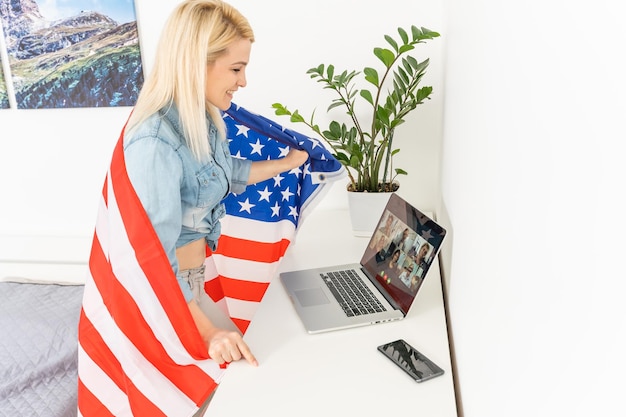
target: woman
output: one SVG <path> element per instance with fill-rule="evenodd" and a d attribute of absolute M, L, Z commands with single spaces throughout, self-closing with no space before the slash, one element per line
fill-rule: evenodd
<path fill-rule="evenodd" d="M 399 261 L 401 251 L 398 249 L 396 249 L 393 253 L 388 265 L 389 270 L 393 271 L 394 269 L 398 268 L 398 259 Z"/>
<path fill-rule="evenodd" d="M 128 178 L 169 261 L 170 271 L 162 271 L 163 279 L 175 276 L 181 294 L 170 294 L 172 299 L 182 296 L 210 358 L 220 365 L 243 358 L 255 366 L 258 362 L 235 327 L 204 293 L 204 265 L 207 246 L 215 251 L 220 233 L 220 218 L 226 213 L 221 201 L 229 192 L 242 193 L 246 186 L 269 178 L 302 165 L 309 155 L 305 152 L 293 149 L 283 159 L 254 162 L 231 158 L 221 111 L 228 110 L 235 91 L 246 86 L 246 71 L 254 36 L 248 21 L 233 7 L 219 0 L 188 0 L 181 3 L 171 15 L 161 36 L 153 70 L 147 78 L 125 129 L 123 139 L 123 157 Z M 133 415 L 141 408 L 154 405 L 155 399 L 146 394 L 147 400 L 133 400 L 126 389 Z M 209 402 L 198 404 L 214 387 L 199 388 L 200 394 L 190 394 L 191 401 L 201 406 L 196 415 L 201 415 Z M 166 402 L 159 410 L 178 401 L 187 406 L 185 398 Z M 163 364 L 163 374 L 171 373 L 174 381 L 178 376 Z M 178 335 L 184 339 L 189 333 L 187 328 Z M 81 345 L 89 345 L 83 341 L 90 334 L 85 330 Z M 150 318 L 151 308 L 140 314 Z M 190 415 L 176 408 L 178 415 Z M 180 385 L 191 383 L 183 380 Z"/>
<path fill-rule="evenodd" d="M 284 159 L 255 162 L 231 158 L 225 136 L 225 127 L 220 112 L 229 109 L 234 92 L 246 85 L 246 71 L 254 35 L 247 21 L 233 8 L 218 0 L 191 0 L 181 4 L 167 24 L 157 53 L 154 71 L 146 81 L 127 126 L 124 141 L 124 153 L 129 177 L 169 257 L 192 315 L 213 359 L 221 364 L 245 358 L 253 364 L 255 360 L 238 333 L 217 329 L 198 307 L 190 286 L 194 274 L 198 275 L 206 257 L 206 243 L 214 250 L 220 233 L 219 218 L 225 214 L 220 202 L 228 192 L 241 193 L 247 184 L 256 183 L 303 164 L 309 155 L 304 151 L 292 150 Z M 209 185 L 202 190 L 196 176 Z"/>

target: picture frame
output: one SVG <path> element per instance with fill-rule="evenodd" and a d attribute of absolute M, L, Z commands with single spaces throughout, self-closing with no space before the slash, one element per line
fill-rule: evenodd
<path fill-rule="evenodd" d="M 36 1 L 28 3 L 36 7 L 24 11 L 21 2 L 18 7 L 0 11 L 5 46 L 8 59 L 0 88 L 0 103 L 9 103 L 13 99 L 17 109 L 133 106 L 143 84 L 144 76 L 134 3 L 126 0 L 110 0 L 96 4 L 88 0 L 74 0 L 63 3 L 63 7 L 55 2 L 40 2 Z M 6 88 L 10 81 L 12 88 Z"/>

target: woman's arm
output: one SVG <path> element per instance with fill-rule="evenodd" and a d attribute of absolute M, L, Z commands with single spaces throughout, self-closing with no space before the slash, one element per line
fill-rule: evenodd
<path fill-rule="evenodd" d="M 245 342 L 239 333 L 215 327 L 202 311 L 196 302 L 193 300 L 188 303 L 190 312 L 203 340 L 207 346 L 209 355 L 213 360 L 219 364 L 227 363 L 245 358 L 252 366 L 258 366 L 258 362 Z"/>
<path fill-rule="evenodd" d="M 247 184 L 254 184 L 266 180 L 284 172 L 300 166 L 307 160 L 309 154 L 305 151 L 297 150 L 292 148 L 286 157 L 278 159 L 262 161 L 256 161 L 251 164 L 250 173 Z"/>

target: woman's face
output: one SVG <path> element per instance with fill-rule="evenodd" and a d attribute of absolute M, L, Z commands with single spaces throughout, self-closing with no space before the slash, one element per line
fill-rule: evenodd
<path fill-rule="evenodd" d="M 239 39 L 231 44 L 227 49 L 225 53 L 214 62 L 207 65 L 206 75 L 205 96 L 207 101 L 222 110 L 226 110 L 230 107 L 234 92 L 238 90 L 238 88 L 246 86 L 246 81 L 245 70 L 250 58 L 251 46 L 250 40 L 246 39 Z"/>

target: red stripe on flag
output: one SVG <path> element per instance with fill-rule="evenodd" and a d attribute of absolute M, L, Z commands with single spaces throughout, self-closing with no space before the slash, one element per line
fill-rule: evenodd
<path fill-rule="evenodd" d="M 245 333 L 251 322 L 248 320 L 235 318 L 231 318 L 231 319 L 236 326 L 238 327 L 241 332 L 245 334 Z"/>
<path fill-rule="evenodd" d="M 290 243 L 288 239 L 283 239 L 277 242 L 268 243 L 236 238 L 224 234 L 220 236 L 217 249 L 215 253 L 229 257 L 259 262 L 270 263 L 279 261 L 285 252 Z"/>
<path fill-rule="evenodd" d="M 132 185 L 125 169 L 122 142 L 121 138 L 115 150 L 111 167 L 111 177 L 118 207 L 122 217 L 128 238 L 135 251 L 135 255 L 158 299 L 178 335 L 181 342 L 192 356 L 197 359 L 208 359 L 208 353 L 194 323 L 168 259 L 155 231 Z"/>
<path fill-rule="evenodd" d="M 123 286 L 119 283 L 105 257 L 98 242 L 95 241 L 90 260 L 90 269 L 95 283 L 111 316 L 119 328 L 132 343 L 153 366 L 198 405 L 202 404 L 209 394 L 217 386 L 211 377 L 194 365 L 180 365 L 174 362 L 169 356 L 142 315 L 140 310 L 135 301 Z M 198 332 L 197 327 L 193 326 L 194 332 Z M 208 357 L 208 352 L 205 347 L 206 357 Z"/>
<path fill-rule="evenodd" d="M 106 206 L 107 205 L 108 207 L 108 178 L 109 177 L 105 178 L 104 184 L 102 192 L 103 199 Z"/>
<path fill-rule="evenodd" d="M 115 417 L 98 399 L 79 379 L 78 384 L 78 409 L 82 416 L 88 416 Z"/>
<path fill-rule="evenodd" d="M 84 310 L 81 311 L 79 326 L 79 339 L 81 347 L 94 363 L 108 376 L 110 380 L 118 386 L 124 392 L 126 380 L 121 365 L 109 348 L 89 319 L 85 315 Z"/>
<path fill-rule="evenodd" d="M 81 310 L 79 329 L 79 339 L 81 346 L 85 352 L 91 359 L 109 378 L 114 383 L 123 391 L 127 393 L 128 399 L 135 416 L 161 416 L 166 417 L 153 403 L 138 390 L 131 380 L 127 378 L 123 371 L 121 364 L 110 350 L 93 325 Z M 106 411 L 107 416 L 111 412 L 85 387 L 83 392 L 79 392 L 79 407 L 83 416 L 89 416 L 98 415 Z M 92 400 L 98 401 L 95 404 Z M 82 394 L 86 397 L 81 398 Z"/>
<path fill-rule="evenodd" d="M 218 302 L 220 300 L 224 298 L 224 292 L 220 280 L 219 275 L 218 277 L 209 281 L 205 282 L 204 289 L 205 287 L 205 292 L 209 295 L 214 302 Z"/>
<path fill-rule="evenodd" d="M 240 300 L 256 302 L 260 302 L 270 283 L 246 281 L 238 279 L 228 278 L 220 275 L 219 277 L 225 296 L 230 298 L 234 298 Z"/>

